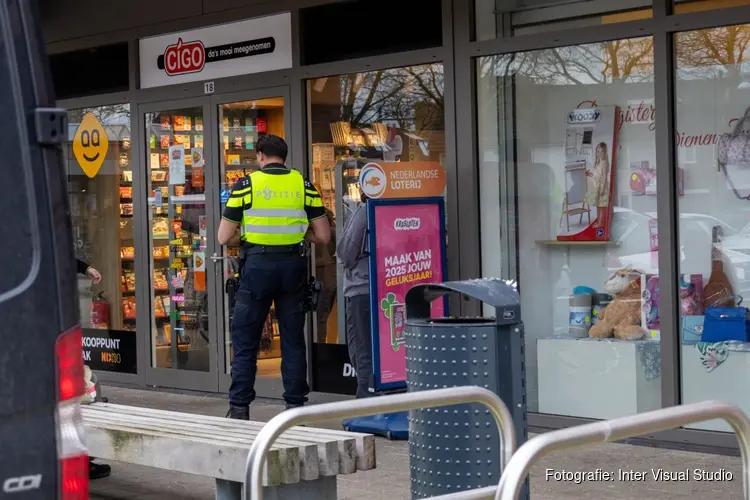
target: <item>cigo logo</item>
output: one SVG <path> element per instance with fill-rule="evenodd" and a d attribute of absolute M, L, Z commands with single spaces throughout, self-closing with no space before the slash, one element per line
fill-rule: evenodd
<path fill-rule="evenodd" d="M 387 179 L 384 170 L 376 163 L 367 163 L 362 169 L 359 181 L 365 195 L 374 199 L 381 197 L 385 192 L 387 185 Z"/>
<path fill-rule="evenodd" d="M 412 217 L 408 218 L 398 218 L 394 220 L 394 229 L 399 231 L 412 230 L 419 230 L 421 223 L 421 219 L 418 217 Z"/>
<path fill-rule="evenodd" d="M 164 53 L 164 68 L 167 74 L 171 76 L 199 72 L 204 68 L 206 58 L 205 47 L 201 41 L 195 41 L 184 43 L 179 37 L 177 43 L 167 47 Z"/>

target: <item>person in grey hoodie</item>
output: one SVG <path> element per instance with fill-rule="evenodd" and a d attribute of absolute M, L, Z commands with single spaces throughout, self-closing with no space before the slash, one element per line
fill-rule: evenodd
<path fill-rule="evenodd" d="M 372 396 L 369 390 L 369 383 L 372 373 L 372 348 L 370 320 L 369 271 L 369 252 L 366 244 L 367 222 L 366 195 L 360 190 L 361 204 L 351 213 L 345 223 L 336 247 L 337 257 L 344 267 L 343 287 L 346 304 L 346 320 L 348 349 L 352 366 L 356 372 L 357 380 L 356 398 L 364 398 Z"/>

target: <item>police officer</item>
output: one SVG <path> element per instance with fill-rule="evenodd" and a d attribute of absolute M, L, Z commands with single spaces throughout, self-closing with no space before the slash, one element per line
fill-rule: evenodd
<path fill-rule="evenodd" d="M 228 417 L 249 420 L 249 405 L 255 398 L 254 386 L 257 368 L 257 356 L 263 327 L 272 303 L 274 303 L 279 324 L 282 356 L 281 371 L 284 389 L 283 397 L 288 408 L 303 406 L 309 389 L 306 379 L 307 372 L 304 328 L 306 311 L 305 304 L 308 292 L 305 241 L 325 245 L 330 241 L 330 227 L 320 195 L 316 188 L 298 172 L 285 166 L 288 148 L 284 140 L 274 134 L 258 137 L 255 148 L 261 169 L 237 181 L 227 203 L 218 232 L 218 242 L 223 245 L 241 245 L 241 254 L 244 260 L 231 325 L 233 356 L 231 371 L 232 380 L 229 396 L 230 408 Z"/>

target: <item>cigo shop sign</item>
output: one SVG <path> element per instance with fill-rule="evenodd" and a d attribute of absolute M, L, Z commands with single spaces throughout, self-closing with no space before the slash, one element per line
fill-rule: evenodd
<path fill-rule="evenodd" d="M 141 87 L 145 88 L 283 69 L 292 67 L 291 46 L 291 18 L 289 12 L 275 15 L 177 33 L 147 38 L 139 40 L 141 77 Z"/>
<path fill-rule="evenodd" d="M 170 76 L 201 72 L 207 63 L 216 62 L 239 58 L 271 53 L 274 51 L 276 43 L 273 37 L 264 38 L 206 48 L 201 40 L 185 42 L 179 37 L 177 43 L 168 46 L 163 54 L 157 60 L 157 67 L 163 70 Z"/>
<path fill-rule="evenodd" d="M 625 125 L 647 124 L 650 131 L 655 131 L 655 109 L 653 101 L 642 100 L 636 103 L 628 103 L 626 107 L 620 107 L 618 124 L 618 131 Z M 697 147 L 714 146 L 718 143 L 722 136 L 731 132 L 718 132 L 714 131 L 691 134 L 675 130 L 675 139 L 677 147 L 690 148 Z M 579 103 L 575 110 L 568 114 L 568 123 L 583 125 L 585 118 L 593 116 L 586 113 L 592 110 L 596 110 L 598 105 L 596 100 L 589 100 Z M 727 123 L 727 130 L 732 132 L 741 118 L 734 117 L 729 119 Z M 750 130 L 743 128 L 742 133 L 750 134 Z"/>

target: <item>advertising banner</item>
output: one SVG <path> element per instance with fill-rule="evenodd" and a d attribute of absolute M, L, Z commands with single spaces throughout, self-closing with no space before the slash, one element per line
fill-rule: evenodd
<path fill-rule="evenodd" d="M 352 395 L 356 394 L 357 388 L 356 372 L 350 362 L 348 346 L 344 344 L 312 343 L 313 390 L 337 394 Z"/>
<path fill-rule="evenodd" d="M 84 328 L 83 333 L 83 360 L 92 370 L 133 374 L 137 374 L 137 356 L 136 333 L 131 331 L 92 329 Z"/>
<path fill-rule="evenodd" d="M 371 161 L 361 169 L 359 181 L 363 191 L 370 199 L 393 199 L 439 197 L 443 195 L 446 187 L 446 175 L 441 163 L 433 161 L 385 162 Z"/>
<path fill-rule="evenodd" d="M 147 88 L 192 82 L 283 69 L 292 68 L 291 14 L 289 12 L 226 24 L 209 26 L 193 30 L 139 39 L 140 79 L 142 88 Z"/>
<path fill-rule="evenodd" d="M 609 241 L 613 210 L 613 199 L 615 194 L 617 138 L 619 128 L 620 108 L 616 106 L 604 106 L 600 107 L 578 108 L 567 113 L 564 164 L 560 166 L 565 190 L 558 228 L 557 241 Z"/>
<path fill-rule="evenodd" d="M 404 303 L 406 293 L 414 285 L 425 283 L 438 283 L 444 281 L 446 271 L 445 256 L 445 227 L 444 202 L 441 197 L 409 200 L 368 200 L 368 227 L 370 242 L 370 288 L 373 341 L 373 367 L 375 391 L 405 388 L 406 369 L 404 327 L 406 318 Z M 445 299 L 440 299 L 431 304 L 433 317 L 442 317 L 445 312 Z"/>

